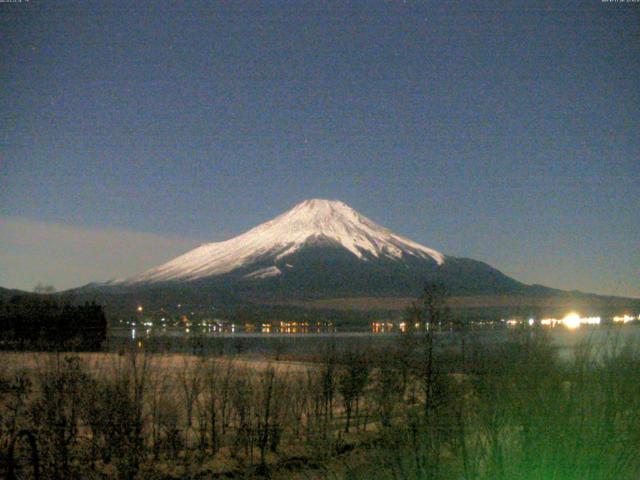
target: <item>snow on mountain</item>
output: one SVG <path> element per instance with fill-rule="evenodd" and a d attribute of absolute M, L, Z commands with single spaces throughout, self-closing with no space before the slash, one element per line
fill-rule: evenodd
<path fill-rule="evenodd" d="M 280 275 L 282 273 L 280 269 L 276 266 L 272 266 L 257 270 L 244 276 L 244 278 L 249 279 L 261 279 Z"/>
<path fill-rule="evenodd" d="M 399 259 L 406 255 L 433 260 L 439 265 L 444 264 L 445 256 L 439 252 L 397 235 L 360 214 L 343 202 L 318 199 L 303 201 L 287 212 L 240 235 L 227 241 L 205 244 L 158 267 L 121 283 L 130 284 L 176 280 L 192 280 L 227 273 L 241 267 L 269 258 L 275 262 L 297 251 L 310 241 L 326 241 L 340 245 L 365 262 L 369 256 Z M 281 270 L 274 265 L 248 274 L 246 278 L 262 278 L 282 274 Z"/>

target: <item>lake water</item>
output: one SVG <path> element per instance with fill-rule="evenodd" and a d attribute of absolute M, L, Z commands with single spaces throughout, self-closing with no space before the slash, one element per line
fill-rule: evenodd
<path fill-rule="evenodd" d="M 215 354 L 242 354 L 246 353 L 269 354 L 275 352 L 294 355 L 316 354 L 329 345 L 335 345 L 340 348 L 377 347 L 392 344 L 400 335 L 396 333 L 347 332 L 293 333 L 223 332 L 209 333 L 185 333 L 184 329 L 175 328 L 162 331 L 145 330 L 117 329 L 111 330 L 107 350 L 115 350 L 132 344 L 156 351 L 207 352 Z M 587 342 L 597 351 L 614 346 L 620 347 L 629 341 L 637 342 L 640 346 L 640 326 L 637 322 L 632 324 L 604 326 L 583 326 L 575 330 L 569 330 L 561 326 L 545 329 L 554 345 L 558 348 L 561 357 L 569 358 L 579 344 Z M 480 328 L 468 331 L 463 334 L 467 344 L 477 342 L 484 344 L 494 344 L 508 341 L 517 331 L 503 326 L 494 328 Z M 437 345 L 443 348 L 460 345 L 462 337 L 460 333 L 440 332 L 435 336 Z M 525 328 L 522 332 L 530 331 Z"/>

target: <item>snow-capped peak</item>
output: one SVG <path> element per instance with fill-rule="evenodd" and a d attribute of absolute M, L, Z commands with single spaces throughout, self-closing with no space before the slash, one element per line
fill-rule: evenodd
<path fill-rule="evenodd" d="M 301 203 L 270 221 L 262 224 L 237 237 L 221 242 L 205 244 L 159 267 L 150 270 L 137 277 L 130 279 L 125 283 L 153 282 L 173 280 L 189 280 L 227 273 L 244 266 L 249 266 L 255 261 L 273 257 L 274 262 L 295 252 L 309 241 L 318 240 L 328 241 L 342 246 L 360 259 L 367 260 L 367 256 L 401 258 L 406 255 L 432 259 L 439 265 L 445 261 L 443 254 L 395 234 L 365 217 L 341 201 L 311 199 Z M 272 275 L 281 273 L 278 269 L 271 268 L 256 271 L 254 278 L 268 272 Z"/>

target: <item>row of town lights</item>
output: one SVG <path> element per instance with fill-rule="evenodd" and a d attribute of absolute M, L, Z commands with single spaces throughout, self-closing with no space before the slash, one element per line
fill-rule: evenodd
<path fill-rule="evenodd" d="M 575 312 L 571 312 L 561 319 L 551 318 L 544 318 L 540 320 L 540 324 L 546 326 L 553 326 L 560 324 L 571 330 L 577 329 L 582 325 L 598 325 L 602 322 L 600 317 L 581 317 Z M 612 320 L 616 323 L 627 323 L 636 320 L 640 320 L 640 314 L 637 317 L 625 314 L 621 316 L 614 316 Z M 515 325 L 520 324 L 520 320 L 514 319 L 510 319 L 505 322 L 509 325 Z M 270 332 L 272 325 L 263 325 L 263 332 Z M 529 318 L 527 323 L 531 326 L 535 324 L 535 319 Z M 144 308 L 140 304 L 137 308 L 137 312 L 142 313 Z M 400 325 L 400 330 L 404 331 L 406 326 L 403 321 Z M 145 322 L 144 326 L 152 326 L 152 322 Z M 232 332 L 235 332 L 235 325 L 232 325 Z M 132 333 L 135 339 L 135 329 Z M 189 328 L 186 328 L 186 332 L 189 332 Z M 162 318 L 163 323 L 166 320 Z M 180 303 L 177 307 L 181 307 Z M 203 321 L 203 326 L 206 325 Z"/>

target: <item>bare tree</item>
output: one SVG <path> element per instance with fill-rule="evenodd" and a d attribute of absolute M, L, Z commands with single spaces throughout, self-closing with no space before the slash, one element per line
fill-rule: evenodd
<path fill-rule="evenodd" d="M 356 420 L 358 416 L 359 402 L 369 377 L 369 372 L 370 368 L 364 352 L 360 351 L 347 350 L 341 358 L 341 364 L 338 373 L 338 390 L 342 396 L 346 417 L 344 432 L 349 432 L 350 422 L 355 408 Z"/>
<path fill-rule="evenodd" d="M 187 429 L 191 429 L 193 421 L 193 412 L 196 401 L 202 389 L 202 365 L 201 360 L 197 360 L 194 364 L 191 358 L 186 357 L 182 359 L 181 369 L 178 374 L 178 380 L 181 388 L 184 401 L 185 411 L 185 420 Z"/>

